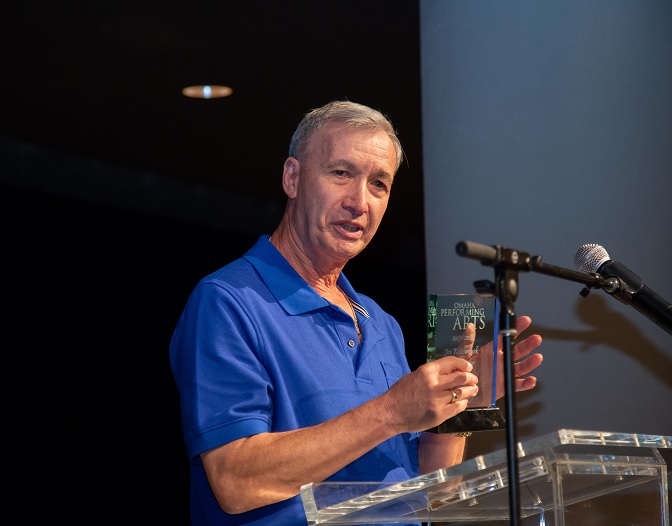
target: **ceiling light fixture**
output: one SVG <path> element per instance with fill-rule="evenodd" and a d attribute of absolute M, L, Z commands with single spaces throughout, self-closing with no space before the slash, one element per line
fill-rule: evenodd
<path fill-rule="evenodd" d="M 191 98 L 198 98 L 207 99 L 227 97 L 232 94 L 233 91 L 231 87 L 220 85 L 194 85 L 186 87 L 182 90 L 182 94 Z"/>

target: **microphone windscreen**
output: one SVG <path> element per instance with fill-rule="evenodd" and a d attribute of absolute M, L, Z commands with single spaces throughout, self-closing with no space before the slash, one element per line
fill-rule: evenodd
<path fill-rule="evenodd" d="M 603 247 L 597 244 L 582 244 L 576 254 L 574 260 L 575 267 L 578 271 L 588 273 L 596 273 L 602 264 L 610 259 L 609 255 Z"/>

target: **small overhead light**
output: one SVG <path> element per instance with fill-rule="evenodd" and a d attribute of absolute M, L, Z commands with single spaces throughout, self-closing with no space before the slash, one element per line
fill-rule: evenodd
<path fill-rule="evenodd" d="M 188 97 L 195 98 L 209 99 L 226 97 L 232 94 L 233 91 L 231 87 L 220 85 L 195 85 L 186 87 L 182 90 L 182 94 Z"/>

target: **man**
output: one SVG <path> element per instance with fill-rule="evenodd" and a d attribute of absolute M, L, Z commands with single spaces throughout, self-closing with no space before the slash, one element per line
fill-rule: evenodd
<path fill-rule="evenodd" d="M 178 323 L 170 347 L 171 364 L 180 395 L 184 437 L 190 461 L 192 526 L 211 524 L 306 525 L 306 519 L 298 493 L 302 484 L 326 480 L 400 481 L 462 461 L 465 437 L 422 432 L 465 410 L 468 400 L 479 391 L 471 363 L 454 355 L 425 364 L 411 373 L 406 359 L 403 337 L 398 323 L 370 298 L 356 292 L 342 272 L 345 265 L 368 245 L 381 223 L 403 152 L 391 123 L 378 111 L 352 102 L 333 102 L 307 113 L 295 131 L 283 169 L 282 184 L 288 199 L 284 215 L 272 236 L 261 236 L 255 245 L 242 257 L 198 282 Z M 515 345 L 516 375 L 526 376 L 541 363 L 541 354 L 530 354 L 542 341 L 536 334 Z M 532 389 L 537 380 L 532 376 L 516 379 L 516 390 Z M 530 325 L 529 317 L 518 318 L 519 332 Z"/>

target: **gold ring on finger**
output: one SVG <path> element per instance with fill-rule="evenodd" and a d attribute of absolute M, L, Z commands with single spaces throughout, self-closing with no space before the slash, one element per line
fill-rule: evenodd
<path fill-rule="evenodd" d="M 459 398 L 459 395 L 455 390 L 451 389 L 452 399 L 450 403 L 452 404 L 457 402 Z"/>

